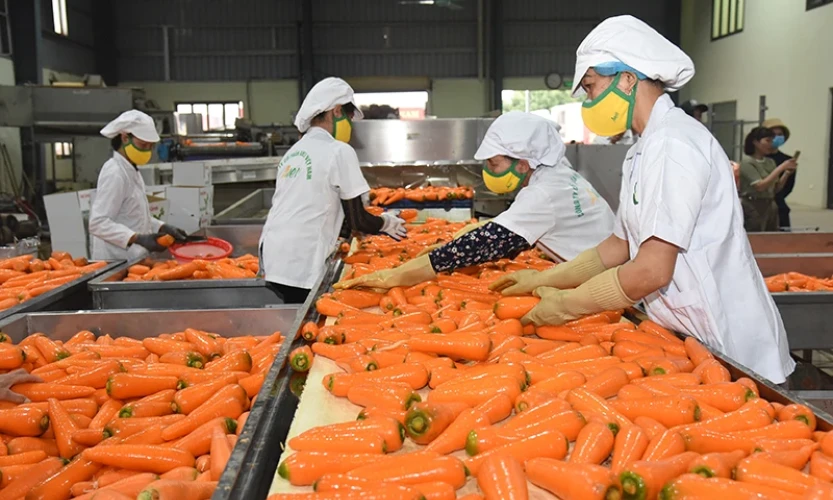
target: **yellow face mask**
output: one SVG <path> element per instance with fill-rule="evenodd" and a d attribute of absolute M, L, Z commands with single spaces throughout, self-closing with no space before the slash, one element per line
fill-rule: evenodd
<path fill-rule="evenodd" d="M 141 149 L 134 144 L 132 136 L 130 137 L 128 142 L 124 147 L 125 155 L 130 162 L 137 166 L 148 164 L 152 156 L 152 147 L 147 149 Z"/>
<path fill-rule="evenodd" d="M 337 140 L 345 143 L 349 143 L 352 133 L 352 120 L 348 116 L 344 115 L 340 117 L 334 117 L 333 128 L 333 137 Z"/>
<path fill-rule="evenodd" d="M 611 137 L 625 132 L 631 127 L 636 91 L 636 84 L 629 95 L 617 88 L 622 73 L 619 73 L 608 88 L 594 100 L 582 103 L 582 117 L 585 125 L 592 133 L 605 137 Z"/>
<path fill-rule="evenodd" d="M 491 191 L 497 194 L 503 194 L 515 191 L 523 181 L 524 177 L 515 170 L 520 160 L 513 160 L 509 169 L 500 174 L 493 173 L 487 166 L 483 168 L 482 175 L 485 186 Z"/>

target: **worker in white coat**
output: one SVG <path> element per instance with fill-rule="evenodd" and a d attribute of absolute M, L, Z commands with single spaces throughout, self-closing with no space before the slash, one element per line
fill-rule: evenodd
<path fill-rule="evenodd" d="M 412 285 L 435 277 L 437 272 L 447 272 L 511 256 L 522 250 L 536 246 L 556 261 L 572 260 L 583 251 L 600 243 L 613 231 L 614 215 L 607 203 L 580 174 L 574 171 L 564 155 L 566 149 L 555 122 L 533 114 L 515 111 L 500 116 L 492 123 L 475 155 L 475 159 L 486 161 L 482 173 L 485 185 L 492 193 L 505 194 L 519 190 L 510 208 L 490 221 L 466 228 L 450 242 L 396 268 L 362 276 L 337 285 L 341 287 L 363 286 L 381 288 Z"/>
<path fill-rule="evenodd" d="M 595 134 L 612 136 L 631 128 L 639 138 L 624 160 L 619 208 L 612 236 L 565 264 L 544 272 L 521 272 L 501 279 L 493 285 L 507 294 L 534 293 L 543 299 L 523 320 L 527 322 L 556 325 L 597 311 L 622 309 L 642 300 L 651 319 L 667 328 L 690 335 L 780 385 L 796 366 L 791 358 L 784 325 L 759 270 L 743 228 L 743 216 L 728 159 L 719 143 L 702 124 L 676 107 L 665 91 L 677 91 L 694 76 L 694 64 L 686 54 L 643 22 L 629 15 L 606 19 L 587 36 L 578 49 L 573 91 L 575 96 L 588 94 L 582 110 L 585 125 Z"/>
<path fill-rule="evenodd" d="M 171 235 L 178 241 L 184 241 L 188 234 L 178 228 L 164 224 L 151 216 L 143 179 L 137 168 L 150 160 L 153 146 L 160 140 L 152 118 L 139 110 L 131 110 L 123 113 L 101 130 L 101 134 L 111 140 L 114 155 L 103 166 L 100 172 L 89 220 L 89 231 L 92 242 L 92 256 L 94 260 L 134 260 L 147 256 L 149 252 L 160 252 L 166 249 L 157 243 L 157 238 L 165 234 Z"/>
<path fill-rule="evenodd" d="M 310 90 L 296 116 L 295 125 L 304 136 L 282 157 L 279 165 L 274 196 L 260 240 L 261 268 L 270 287 L 288 303 L 303 303 L 312 287 L 323 274 L 326 259 L 334 251 L 345 219 L 349 230 L 370 234 L 386 234 L 397 240 L 406 236 L 403 219 L 387 213 L 378 218 L 367 212 L 364 207 L 370 189 L 361 172 L 355 150 L 348 144 L 352 133 L 352 121 L 363 117 L 355 102 L 353 89 L 340 78 L 326 78 Z"/>

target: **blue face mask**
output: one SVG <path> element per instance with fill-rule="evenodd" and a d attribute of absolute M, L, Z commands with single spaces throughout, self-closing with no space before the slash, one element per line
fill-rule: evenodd
<path fill-rule="evenodd" d="M 784 145 L 786 141 L 785 136 L 781 135 L 776 135 L 772 140 L 772 145 L 777 149 Z"/>

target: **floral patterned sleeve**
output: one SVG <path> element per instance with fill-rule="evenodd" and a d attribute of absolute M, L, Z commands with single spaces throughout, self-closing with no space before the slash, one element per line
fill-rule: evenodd
<path fill-rule="evenodd" d="M 466 234 L 441 247 L 430 252 L 429 256 L 433 269 L 437 272 L 451 272 L 457 269 L 484 263 L 515 255 L 519 252 L 531 248 L 526 239 L 495 223 L 491 222 Z"/>

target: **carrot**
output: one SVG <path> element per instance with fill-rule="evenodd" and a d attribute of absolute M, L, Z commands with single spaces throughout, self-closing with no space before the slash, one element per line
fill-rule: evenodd
<path fill-rule="evenodd" d="M 79 457 L 39 482 L 31 482 L 25 486 L 28 492 L 24 497 L 28 500 L 40 500 L 69 498 L 72 485 L 89 480 L 102 466 Z M 21 489 L 16 497 L 11 496 L 7 498 L 19 498 L 26 490 Z M 1 493 L 5 495 L 12 485 Z"/>
<path fill-rule="evenodd" d="M 613 432 L 605 424 L 598 422 L 590 422 L 582 428 L 577 437 L 575 446 L 568 460 L 573 463 L 584 463 L 601 464 L 612 452 L 614 445 L 615 437 Z"/>
<path fill-rule="evenodd" d="M 755 458 L 764 460 L 790 467 L 797 470 L 802 470 L 810 459 L 817 447 L 814 445 L 809 445 L 797 450 L 788 450 L 761 452 L 754 454 Z"/>
<path fill-rule="evenodd" d="M 778 413 L 777 417 L 779 421 L 799 420 L 809 426 L 811 430 L 815 430 L 816 426 L 816 418 L 813 412 L 809 408 L 804 405 L 798 404 L 791 404 L 782 408 Z"/>
<path fill-rule="evenodd" d="M 332 491 L 324 493 L 307 493 L 295 494 L 289 493 L 283 494 L 279 493 L 268 496 L 267 500 L 347 500 L 355 498 L 359 498 L 367 500 L 420 500 L 428 497 L 416 488 L 427 485 L 425 483 L 411 486 L 402 486 L 397 484 L 385 483 L 379 483 L 379 485 L 374 485 L 359 491 Z M 140 497 L 139 500 L 147 500 Z"/>
<path fill-rule="evenodd" d="M 58 400 L 54 399 L 50 399 L 48 403 L 50 419 L 58 449 L 61 457 L 67 459 L 71 458 L 81 452 L 83 448 L 81 445 L 73 440 L 73 435 L 79 428 L 74 421 L 70 418 L 70 414 L 63 408 Z"/>
<path fill-rule="evenodd" d="M 619 390 L 630 382 L 630 379 L 625 371 L 617 367 L 611 367 L 596 375 L 589 378 L 583 386 L 585 390 L 592 392 L 603 398 L 609 398 L 617 394 Z"/>
<path fill-rule="evenodd" d="M 243 350 L 239 350 L 227 354 L 217 359 L 212 360 L 205 365 L 205 370 L 209 372 L 217 372 L 240 371 L 248 372 L 252 370 L 253 366 L 253 359 L 247 351 Z"/>
<path fill-rule="evenodd" d="M 817 478 L 789 467 L 757 458 L 753 455 L 741 461 L 737 466 L 735 474 L 736 480 L 746 483 L 756 484 L 800 495 L 806 494 L 811 488 L 821 481 Z"/>
<path fill-rule="evenodd" d="M 464 403 L 438 403 L 433 402 L 419 402 L 409 409 L 405 419 L 405 428 L 409 437 L 417 444 L 428 444 L 438 437 L 467 407 Z"/>
<path fill-rule="evenodd" d="M 195 456 L 200 456 L 209 453 L 212 439 L 216 429 L 221 431 L 224 435 L 237 432 L 241 427 L 236 421 L 230 418 L 221 417 L 212 420 L 203 424 L 187 435 L 177 440 L 170 443 L 171 447 L 183 450 L 188 452 Z"/>
<path fill-rule="evenodd" d="M 50 456 L 58 456 L 59 452 L 58 451 L 57 445 L 54 439 L 50 439 L 31 437 L 19 437 L 11 439 L 6 443 L 8 454 L 13 455 L 26 452 L 39 450 L 43 451 Z"/>
<path fill-rule="evenodd" d="M 561 392 L 579 387 L 585 384 L 587 380 L 585 376 L 579 372 L 570 370 L 556 373 L 553 377 L 547 378 L 532 385 L 531 389 L 544 391 L 556 394 L 560 394 Z"/>
<path fill-rule="evenodd" d="M 686 354 L 696 366 L 710 359 L 714 359 L 714 358 L 710 351 L 694 337 L 685 337 L 684 344 Z"/>
<path fill-rule="evenodd" d="M 111 376 L 108 380 L 106 385 L 107 393 L 112 397 L 118 399 L 127 399 L 131 398 L 142 397 L 162 391 L 177 388 L 177 377 L 136 374 L 134 373 L 118 373 Z"/>
<path fill-rule="evenodd" d="M 758 429 L 766 426 L 772 423 L 772 417 L 753 400 L 734 412 L 727 413 L 711 419 L 702 421 L 695 424 L 681 427 L 684 429 L 699 429 L 722 433 Z"/>
<path fill-rule="evenodd" d="M 162 356 L 170 352 L 188 352 L 193 351 L 196 349 L 195 345 L 189 342 L 184 342 L 153 337 L 149 337 L 142 340 L 143 347 L 150 352 Z"/>
<path fill-rule="evenodd" d="M 463 384 L 454 381 L 442 384 L 432 391 L 429 396 L 429 402 L 461 402 L 471 407 L 476 406 L 488 400 L 496 394 L 505 394 L 513 401 L 522 391 L 523 385 L 517 378 L 505 375 L 466 380 Z"/>
<path fill-rule="evenodd" d="M 811 455 L 809 471 L 810 475 L 828 483 L 833 482 L 833 458 L 829 457 L 823 453 L 815 450 Z"/>
<path fill-rule="evenodd" d="M 670 427 L 692 423 L 699 420 L 699 408 L 695 399 L 687 396 L 669 396 L 667 397 L 656 397 L 651 399 L 617 400 L 609 402 L 609 406 L 628 418 L 633 419 L 642 416 L 654 418 L 665 426 Z"/>
<path fill-rule="evenodd" d="M 0 499 L 5 500 L 9 500 L 23 498 L 30 489 L 55 473 L 63 467 L 63 461 L 58 458 L 48 458 L 36 464 L 21 466 L 10 466 L 2 469 L 3 482 L 7 482 L 0 491 Z M 16 467 L 24 467 L 21 469 L 16 469 Z M 20 474 L 15 472 L 19 470 Z"/>
<path fill-rule="evenodd" d="M 592 464 L 564 462 L 547 458 L 534 458 L 527 461 L 525 465 L 526 474 L 531 483 L 546 490 L 563 499 L 614 500 L 619 500 L 621 493 L 616 478 L 608 468 Z"/>
<path fill-rule="evenodd" d="M 101 406 L 90 424 L 90 429 L 103 429 L 106 423 L 107 423 L 115 417 L 123 406 L 121 401 L 113 399 L 110 399 Z"/>
<path fill-rule="evenodd" d="M 325 376 L 322 381 L 325 387 L 336 396 L 345 397 L 349 387 L 357 383 L 398 382 L 408 383 L 414 391 L 425 386 L 428 381 L 428 371 L 422 366 L 415 363 L 407 363 L 377 370 L 351 374 L 332 374 Z"/>
<path fill-rule="evenodd" d="M 649 439 L 645 432 L 639 426 L 635 425 L 621 430 L 616 434 L 612 454 L 612 458 L 610 468 L 614 474 L 618 474 L 635 461 L 641 459 L 649 443 Z"/>
<path fill-rule="evenodd" d="M 103 429 L 94 429 L 88 428 L 86 429 L 79 429 L 72 434 L 72 440 L 80 445 L 87 447 L 94 446 L 103 441 L 105 437 Z"/>
<path fill-rule="evenodd" d="M 683 474 L 665 485 L 661 491 L 659 498 L 663 500 L 702 499 L 717 499 L 730 498 L 736 500 L 776 499 L 781 500 L 797 500 L 801 497 L 787 493 L 781 490 L 755 484 L 743 483 L 724 478 L 705 478 L 695 474 Z"/>
<path fill-rule="evenodd" d="M 315 339 L 318 335 L 319 330 L 318 325 L 314 322 L 306 322 L 302 327 L 301 332 L 301 336 L 307 341 L 311 341 Z"/>
<path fill-rule="evenodd" d="M 218 377 L 211 381 L 193 385 L 177 391 L 172 400 L 171 408 L 177 413 L 189 414 L 209 399 L 220 390 L 229 385 L 234 383 L 236 377 L 231 374 L 227 374 Z"/>
<path fill-rule="evenodd" d="M 308 346 L 302 346 L 297 348 L 290 353 L 290 359 L 289 363 L 293 370 L 297 372 L 305 372 L 309 370 L 312 364 L 313 358 L 313 354 L 311 350 Z"/>
<path fill-rule="evenodd" d="M 820 448 L 823 453 L 828 456 L 833 458 L 833 432 L 828 432 L 826 436 L 820 441 Z"/>
<path fill-rule="evenodd" d="M 371 429 L 355 429 L 351 431 L 340 431 L 332 433 L 304 433 L 289 440 L 288 444 L 294 451 L 328 451 L 348 453 L 373 453 L 384 454 L 387 449 L 384 438 L 377 432 Z"/>
<path fill-rule="evenodd" d="M 520 319 L 539 303 L 540 299 L 536 297 L 502 297 L 494 304 L 494 313 L 500 320 L 511 319 Z"/>
<path fill-rule="evenodd" d="M 85 386 L 92 387 L 96 389 L 104 388 L 109 377 L 124 370 L 124 367 L 117 360 L 111 359 L 101 361 L 89 369 L 63 378 L 55 381 L 55 383 L 66 385 Z"/>
<path fill-rule="evenodd" d="M 161 479 L 175 480 L 192 481 L 198 477 L 199 473 L 194 467 L 179 467 L 177 468 L 165 473 L 160 476 Z"/>
<path fill-rule="evenodd" d="M 408 347 L 413 351 L 431 353 L 445 356 L 455 359 L 462 359 L 474 361 L 484 361 L 488 358 L 491 342 L 488 335 L 482 334 L 460 333 L 450 333 L 452 334 L 438 335 L 434 334 L 412 335 L 408 342 Z"/>
<path fill-rule="evenodd" d="M 777 439 L 805 439 L 809 440 L 812 436 L 812 431 L 802 422 L 795 420 L 779 422 L 755 429 L 731 432 L 730 435 L 741 438 L 762 439 L 774 438 Z"/>
<path fill-rule="evenodd" d="M 748 388 L 736 382 L 731 382 L 692 387 L 679 387 L 678 390 L 683 394 L 692 396 L 699 402 L 705 403 L 725 412 L 730 412 L 738 409 L 746 402 L 756 397 Z"/>
<path fill-rule="evenodd" d="M 15 465 L 24 465 L 37 463 L 47 458 L 47 454 L 42 450 L 34 450 L 12 455 L 0 456 L 0 467 L 5 467 Z"/>
<path fill-rule="evenodd" d="M 641 460 L 652 461 L 661 460 L 682 453 L 686 450 L 685 441 L 679 432 L 672 430 L 668 430 L 653 438 L 650 442 Z"/>
<path fill-rule="evenodd" d="M 670 480 L 684 473 L 688 468 L 691 462 L 697 457 L 696 453 L 686 452 L 673 457 L 659 461 L 636 461 L 626 468 L 619 476 L 623 494 L 622 498 L 627 500 L 656 498 L 662 487 Z"/>
<path fill-rule="evenodd" d="M 39 352 L 45 356 L 45 360 L 50 363 L 69 357 L 70 353 L 53 341 L 42 334 L 33 335 L 33 341 Z"/>
<path fill-rule="evenodd" d="M 161 401 L 146 401 L 141 400 L 128 404 L 121 408 L 118 414 L 119 418 L 150 417 L 154 417 L 168 415 L 174 412 L 171 402 Z"/>
<path fill-rule="evenodd" d="M 560 459 L 565 457 L 567 453 L 568 443 L 563 434 L 556 430 L 548 430 L 490 450 L 467 459 L 466 464 L 472 475 L 477 476 L 481 465 L 484 461 L 493 456 L 510 456 L 520 461 L 524 461 L 538 457 Z"/>
<path fill-rule="evenodd" d="M 467 437 L 472 430 L 486 427 L 491 423 L 484 412 L 476 409 L 468 409 L 461 412 L 457 417 L 442 433 L 429 443 L 425 450 L 432 451 L 442 454 L 447 454 L 457 450 L 463 449 L 466 445 Z"/>
<path fill-rule="evenodd" d="M 620 429 L 632 425 L 631 421 L 617 410 L 608 405 L 606 401 L 594 394 L 581 388 L 569 390 L 566 399 L 578 412 L 588 412 L 599 415 L 611 423 L 616 423 Z"/>
<path fill-rule="evenodd" d="M 529 495 L 524 469 L 520 463 L 512 457 L 496 455 L 484 461 L 481 467 L 481 472 L 477 478 L 478 485 L 483 492 L 487 500 L 523 500 L 528 499 Z"/>
<path fill-rule="evenodd" d="M 346 290 L 338 290 L 333 294 L 333 298 L 338 301 L 351 307 L 358 309 L 363 309 L 378 306 L 383 296 L 385 295 L 365 290 L 344 289 Z M 400 305 L 404 304 L 396 304 Z"/>
<path fill-rule="evenodd" d="M 185 263 L 172 269 L 166 270 L 158 274 L 153 278 L 163 281 L 179 280 L 191 277 L 196 271 L 200 270 L 199 265 L 195 262 Z"/>
<path fill-rule="evenodd" d="M 450 456 L 438 456 L 434 454 L 423 452 L 400 455 L 359 467 L 347 472 L 348 476 L 363 479 L 396 483 L 408 486 L 428 482 L 441 481 L 449 484 L 456 488 L 462 487 L 466 481 L 465 465 L 458 459 Z"/>
<path fill-rule="evenodd" d="M 721 363 L 714 359 L 710 359 L 701 363 L 694 369 L 693 373 L 699 376 L 704 384 L 711 384 L 731 381 L 731 377 L 728 370 Z"/>
<path fill-rule="evenodd" d="M 176 351 L 174 352 L 168 352 L 159 356 L 159 362 L 177 364 L 199 369 L 203 368 L 205 365 L 205 358 L 199 353 L 191 351 Z"/>
<path fill-rule="evenodd" d="M 154 445 L 129 444 L 131 445 L 101 445 L 82 451 L 82 458 L 100 464 L 134 470 L 153 472 L 159 474 L 167 472 L 177 467 L 194 465 L 194 456 L 185 451 L 169 447 Z"/>
<path fill-rule="evenodd" d="M 328 452 L 308 452 L 299 451 L 286 458 L 278 467 L 278 475 L 292 484 L 298 486 L 311 485 L 322 476 L 327 473 L 345 473 L 368 464 L 379 462 L 385 458 L 383 455 L 373 454 L 351 454 Z"/>
<path fill-rule="evenodd" d="M 204 403 L 188 414 L 186 418 L 172 424 L 163 430 L 163 438 L 168 441 L 184 436 L 206 422 L 219 417 L 226 417 L 235 419 L 243 413 L 245 401 L 247 397 L 245 391 L 239 385 L 233 384 L 225 387 L 212 396 Z"/>
<path fill-rule="evenodd" d="M 34 437 L 42 435 L 49 426 L 49 417 L 47 412 L 40 408 L 23 406 L 18 406 L 17 408 L 0 410 L 0 433 L 12 436 L 29 436 Z"/>
<path fill-rule="evenodd" d="M 694 460 L 690 465 L 689 472 L 708 478 L 714 477 L 727 478 L 731 478 L 736 465 L 749 454 L 744 450 L 737 450 L 732 452 L 714 453 L 709 453 L 702 455 Z"/>
<path fill-rule="evenodd" d="M 412 404 L 422 401 L 420 397 L 408 384 L 394 382 L 389 384 L 380 385 L 367 383 L 354 385 L 348 389 L 347 396 L 348 400 L 359 406 L 374 406 L 398 410 L 408 410 Z"/>
<path fill-rule="evenodd" d="M 210 498 L 217 486 L 216 482 L 183 481 L 162 479 L 151 483 L 135 497 L 138 500 L 205 500 Z"/>
<path fill-rule="evenodd" d="M 194 345 L 197 351 L 204 355 L 209 360 L 222 354 L 222 350 L 220 344 L 210 335 L 204 332 L 198 331 L 187 327 L 184 332 L 186 340 Z"/>

